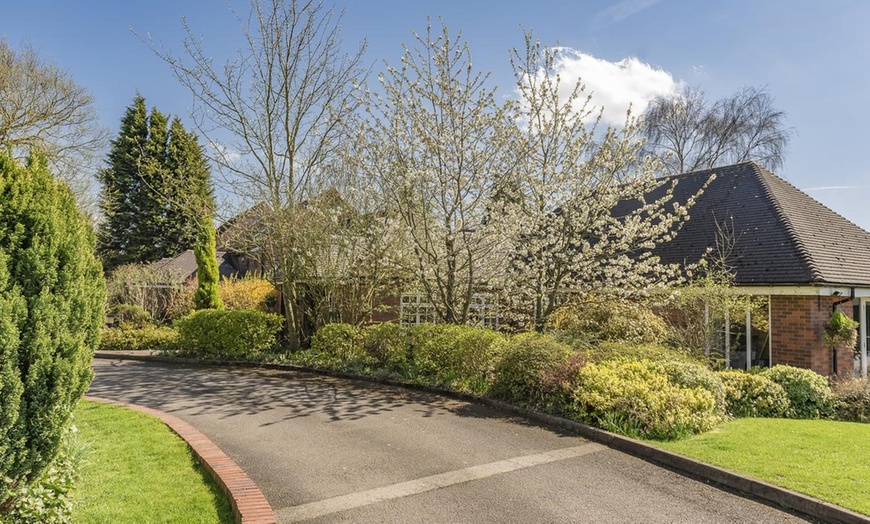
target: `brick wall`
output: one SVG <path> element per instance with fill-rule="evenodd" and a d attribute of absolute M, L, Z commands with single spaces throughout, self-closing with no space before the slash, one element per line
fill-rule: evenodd
<path fill-rule="evenodd" d="M 830 317 L 833 303 L 843 299 L 839 297 L 796 296 L 771 296 L 771 319 L 772 353 L 773 364 L 785 364 L 811 369 L 823 375 L 833 374 L 831 348 L 824 346 L 822 339 L 824 328 Z M 841 374 L 852 370 L 852 350 L 845 349 L 838 352 L 838 369 Z M 840 305 L 846 316 L 852 317 L 852 303 L 848 301 Z"/>

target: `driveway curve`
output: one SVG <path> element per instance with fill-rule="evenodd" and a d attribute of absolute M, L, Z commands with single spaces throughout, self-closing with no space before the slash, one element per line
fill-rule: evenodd
<path fill-rule="evenodd" d="M 394 387 L 288 371 L 206 367 L 149 362 L 98 359 L 93 362 L 96 376 L 88 394 L 145 406 L 173 414 L 199 429 L 246 471 L 270 501 L 279 522 L 476 523 L 745 523 L 792 523 L 806 520 L 687 478 L 604 446 L 528 423 L 483 406 Z"/>

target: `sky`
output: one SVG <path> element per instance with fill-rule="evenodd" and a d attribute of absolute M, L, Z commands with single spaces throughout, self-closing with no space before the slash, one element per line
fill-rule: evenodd
<path fill-rule="evenodd" d="M 349 52 L 367 41 L 366 59 L 376 73 L 386 63 L 396 64 L 405 44 L 414 45 L 413 31 L 425 32 L 428 18 L 440 19 L 454 32 L 461 30 L 471 49 L 475 69 L 492 72 L 490 81 L 505 98 L 514 94 L 508 51 L 523 44 L 523 30 L 531 30 L 544 45 L 563 47 L 560 73 L 567 78 L 581 78 L 611 121 L 617 124 L 629 103 L 636 112 L 651 98 L 686 85 L 703 89 L 711 100 L 727 96 L 746 86 L 766 87 L 794 133 L 779 175 L 866 230 L 870 230 L 870 168 L 867 161 L 870 109 L 866 95 L 870 80 L 870 0 L 731 0 L 727 2 L 687 0 L 437 0 L 334 0 L 335 9 L 343 11 L 342 36 Z M 102 123 L 114 137 L 123 113 L 138 90 L 149 104 L 188 123 L 192 95 L 174 79 L 169 67 L 144 43 L 149 38 L 177 52 L 184 37 L 182 17 L 219 63 L 231 57 L 240 44 L 239 24 L 231 10 L 246 15 L 248 3 L 242 0 L 59 1 L 7 2 L 0 18 L 0 35 L 15 47 L 28 42 L 45 58 L 64 68 L 94 95 Z"/>

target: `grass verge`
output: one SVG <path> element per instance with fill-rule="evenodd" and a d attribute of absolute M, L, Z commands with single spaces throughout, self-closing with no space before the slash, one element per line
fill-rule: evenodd
<path fill-rule="evenodd" d="M 75 413 L 75 422 L 82 440 L 90 443 L 90 453 L 81 466 L 82 477 L 75 488 L 73 521 L 82 524 L 125 523 L 175 523 L 230 524 L 234 522 L 229 502 L 198 464 L 186 443 L 157 418 L 118 406 L 82 401 Z"/>
<path fill-rule="evenodd" d="M 724 424 L 709 432 L 678 441 L 653 443 L 654 445 L 817 498 L 870 516 L 870 499 L 867 495 L 867 488 L 870 484 L 870 425 L 866 424 L 815 420 L 756 419 L 738 419 Z"/>

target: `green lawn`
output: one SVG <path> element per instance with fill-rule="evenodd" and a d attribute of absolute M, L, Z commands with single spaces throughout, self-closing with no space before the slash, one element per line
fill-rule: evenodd
<path fill-rule="evenodd" d="M 760 419 L 738 419 L 722 425 L 712 431 L 679 441 L 653 443 L 663 448 L 812 496 L 864 514 L 870 515 L 870 428 L 870 424 L 810 420 Z"/>
<path fill-rule="evenodd" d="M 156 418 L 117 406 L 82 401 L 75 413 L 75 422 L 81 439 L 90 444 L 90 451 L 82 467 L 82 476 L 74 491 L 75 503 L 73 521 L 80 524 L 139 523 L 233 523 L 232 512 L 228 501 L 196 462 L 186 443 Z"/>

